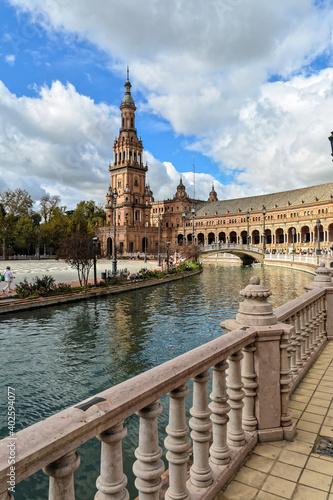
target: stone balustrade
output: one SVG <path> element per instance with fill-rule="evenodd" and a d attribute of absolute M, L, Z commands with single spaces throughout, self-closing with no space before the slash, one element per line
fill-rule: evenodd
<path fill-rule="evenodd" d="M 100 474 L 96 482 L 96 500 L 128 500 L 127 479 L 123 472 L 122 442 L 126 437 L 125 419 L 134 414 L 139 417 L 139 434 L 133 469 L 136 476 L 135 484 L 140 500 L 157 500 L 161 498 L 164 468 L 163 451 L 159 445 L 157 420 L 162 411 L 168 411 L 160 404 L 160 398 L 167 394 L 169 399 L 169 420 L 165 444 L 168 467 L 168 488 L 164 497 L 170 500 L 213 499 L 239 467 L 258 441 L 292 440 L 296 431 L 289 409 L 289 397 L 321 350 L 328 339 L 333 339 L 333 285 L 329 268 L 320 265 L 311 288 L 302 296 L 274 310 L 268 300 L 271 293 L 256 277 L 252 277 L 250 283 L 241 293 L 244 299 L 235 320 L 228 320 L 221 324 L 228 333 L 200 347 L 100 393 L 86 401 L 65 410 L 19 432 L 15 436 L 17 454 L 15 466 L 16 483 L 42 469 L 50 477 L 49 500 L 73 500 L 75 496 L 73 476 L 81 461 L 75 450 L 82 444 L 95 437 L 101 441 L 101 455 Z M 8 489 L 8 438 L 0 441 L 0 500 L 13 498 Z M 191 379 L 193 384 L 192 403 L 189 420 L 185 410 L 185 398 L 190 397 L 187 385 Z M 188 464 L 192 437 L 192 466 Z"/>

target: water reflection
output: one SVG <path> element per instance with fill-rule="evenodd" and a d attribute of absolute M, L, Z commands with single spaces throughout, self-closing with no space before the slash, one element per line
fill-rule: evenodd
<path fill-rule="evenodd" d="M 0 414 L 1 438 L 7 435 L 5 416 L 6 386 L 16 387 L 17 401 L 17 431 L 143 371 L 162 363 L 221 335 L 222 331 L 219 325 L 222 320 L 234 317 L 238 310 L 240 299 L 239 291 L 247 285 L 252 275 L 258 274 L 265 285 L 273 291 L 271 302 L 277 306 L 303 293 L 304 286 L 312 281 L 312 275 L 287 269 L 268 267 L 243 268 L 236 265 L 221 266 L 207 265 L 201 275 L 154 288 L 150 288 L 111 297 L 18 314 L 1 318 L 0 353 L 0 365 L 2 369 L 2 388 Z M 95 439 L 82 446 L 79 451 L 82 457 L 80 468 L 76 471 L 77 499 L 83 500 L 94 496 L 99 467 L 99 442 Z M 15 500 L 35 499 L 40 500 L 47 497 L 47 478 L 42 472 L 18 485 Z M 132 416 L 127 421 L 129 432 L 124 442 L 125 470 L 131 476 L 132 452 L 137 445 L 137 416 Z M 163 404 L 166 411 L 160 418 L 161 426 L 165 427 L 167 420 L 167 398 L 163 398 Z"/>

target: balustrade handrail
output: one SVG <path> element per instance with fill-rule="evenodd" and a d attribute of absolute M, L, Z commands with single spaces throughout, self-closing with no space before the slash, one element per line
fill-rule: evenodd
<path fill-rule="evenodd" d="M 205 371 L 225 359 L 254 341 L 256 332 L 251 328 L 244 329 L 234 330 L 231 335 L 224 335 L 201 346 L 106 390 L 101 392 L 86 400 L 16 433 L 15 440 L 17 453 L 15 466 L 16 470 L 16 481 L 19 482 L 68 453 L 97 435 L 121 422 L 126 418 L 155 401 L 172 390 L 186 383 L 192 378 Z M 5 438 L 0 443 L 0 496 L 7 488 L 9 466 L 7 461 L 8 453 L 8 441 L 12 438 Z M 94 398 L 102 398 L 101 402 L 89 404 Z M 77 408 L 85 403 L 88 405 L 88 410 Z"/>
<path fill-rule="evenodd" d="M 286 303 L 274 309 L 274 313 L 277 317 L 278 321 L 283 322 L 287 320 L 292 316 L 306 307 L 312 303 L 320 297 L 326 294 L 326 289 L 318 288 L 307 291 L 301 296 Z"/>
<path fill-rule="evenodd" d="M 222 250 L 239 250 L 248 251 L 261 254 L 262 252 L 262 248 L 250 246 L 251 245 L 247 246 L 246 244 L 226 243 L 214 243 L 216 244 L 211 244 L 203 246 L 203 252 L 207 251 Z"/>

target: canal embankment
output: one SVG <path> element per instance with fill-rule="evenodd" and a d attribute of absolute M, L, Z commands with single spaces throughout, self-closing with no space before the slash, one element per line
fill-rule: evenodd
<path fill-rule="evenodd" d="M 201 273 L 203 269 L 196 269 L 191 271 L 186 271 L 175 274 L 168 274 L 161 278 L 154 278 L 146 280 L 139 280 L 132 282 L 128 282 L 117 285 L 84 289 L 79 292 L 71 293 L 48 297 L 21 299 L 12 298 L 0 302 L 0 314 L 12 313 L 18 311 L 22 311 L 60 305 L 68 303 L 91 299 L 129 292 L 150 287 L 162 285 L 189 277 Z"/>
<path fill-rule="evenodd" d="M 289 268 L 301 271 L 308 272 L 315 275 L 315 271 L 323 260 L 324 264 L 325 262 L 326 267 L 330 267 L 331 258 L 322 257 L 315 257 L 310 260 L 306 259 L 302 260 L 297 257 L 295 260 L 283 258 L 274 258 L 274 256 L 270 256 L 270 258 L 265 258 L 264 263 L 265 266 L 271 266 Z M 228 264 L 237 264 L 242 265 L 241 259 L 231 254 L 226 254 L 229 256 L 208 256 L 203 259 L 203 263 Z"/>

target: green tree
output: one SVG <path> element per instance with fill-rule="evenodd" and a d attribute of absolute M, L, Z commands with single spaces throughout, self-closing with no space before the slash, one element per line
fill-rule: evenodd
<path fill-rule="evenodd" d="M 199 246 L 191 244 L 186 244 L 188 245 L 183 245 L 178 248 L 178 251 L 181 257 L 182 258 L 189 261 L 197 262 L 201 254 L 201 250 Z"/>
<path fill-rule="evenodd" d="M 34 224 L 33 219 L 27 215 L 26 216 L 22 216 L 17 219 L 14 230 L 14 246 L 16 252 L 29 254 L 34 253 L 38 234 L 37 235 L 38 226 Z"/>
<path fill-rule="evenodd" d="M 7 250 L 8 246 L 13 244 L 14 240 L 14 235 L 16 219 L 13 215 L 9 214 L 8 215 L 1 211 L 0 214 L 0 236 L 2 244 L 2 251 L 3 259 L 6 259 L 7 255 Z"/>
<path fill-rule="evenodd" d="M 8 190 L 4 193 L 0 195 L 0 201 L 6 213 L 15 216 L 23 216 L 31 214 L 34 202 L 31 198 L 31 195 L 25 190 L 18 188 L 13 191 L 12 190 Z"/>
<path fill-rule="evenodd" d="M 40 227 L 41 237 L 41 244 L 44 245 L 45 244 L 51 253 L 55 252 L 59 247 L 61 240 L 65 237 L 69 236 L 72 231 L 70 218 L 64 213 L 61 208 L 57 207 L 53 209 L 52 216 L 50 221 L 41 223 Z"/>
<path fill-rule="evenodd" d="M 101 226 L 105 224 L 106 218 L 106 213 L 101 205 L 96 205 L 94 201 L 90 200 L 91 201 L 82 201 L 78 203 L 74 211 L 71 216 L 71 220 L 73 229 L 88 234 L 92 237 L 94 233 L 96 225 Z"/>
<path fill-rule="evenodd" d="M 72 267 L 77 270 L 79 280 L 81 285 L 87 286 L 90 269 L 93 265 L 93 246 L 92 239 L 88 234 L 80 232 L 75 232 L 62 240 L 57 254 L 57 258 L 62 259 Z"/>
<path fill-rule="evenodd" d="M 56 208 L 59 208 L 60 198 L 60 197 L 56 195 L 52 196 L 48 194 L 46 194 L 41 198 L 39 203 L 40 205 L 40 212 L 41 216 L 44 220 L 44 222 L 49 222 L 52 217 L 54 213 Z"/>

